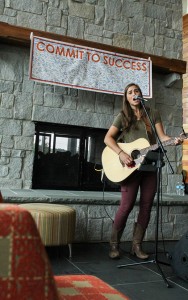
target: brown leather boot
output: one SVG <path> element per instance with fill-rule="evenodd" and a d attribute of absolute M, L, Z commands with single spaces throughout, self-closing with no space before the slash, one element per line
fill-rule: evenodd
<path fill-rule="evenodd" d="M 136 255 L 138 258 L 142 259 L 146 259 L 150 256 L 149 255 L 143 252 L 142 249 L 141 243 L 142 243 L 144 237 L 145 231 L 141 226 L 140 224 L 136 223 L 134 225 L 133 235 L 133 239 L 131 253 L 132 255 Z"/>
<path fill-rule="evenodd" d="M 110 242 L 110 246 L 109 257 L 113 259 L 118 259 L 120 258 L 119 243 L 114 242 Z"/>
<path fill-rule="evenodd" d="M 109 257 L 113 259 L 119 259 L 120 257 L 120 253 L 119 248 L 120 240 L 122 233 L 122 231 L 119 231 L 114 228 L 112 228 L 112 232 L 111 236 L 110 245 Z"/>

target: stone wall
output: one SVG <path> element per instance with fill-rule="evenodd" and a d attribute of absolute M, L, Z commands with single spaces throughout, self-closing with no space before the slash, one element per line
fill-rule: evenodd
<path fill-rule="evenodd" d="M 15 25 L 37 29 L 78 38 L 112 45 L 167 57 L 181 59 L 182 57 L 182 0 L 1 0 L 0 7 L 0 21 Z"/>
<path fill-rule="evenodd" d="M 103 242 L 108 242 L 110 239 L 112 224 L 118 205 L 112 205 L 100 204 L 98 205 L 90 203 L 80 204 L 68 204 L 76 209 L 77 218 L 76 225 L 75 242 L 94 242 L 98 241 Z M 158 235 L 159 240 L 179 240 L 182 235 L 188 230 L 187 222 L 188 214 L 188 208 L 187 199 L 182 201 L 176 198 L 174 203 L 169 202 L 164 200 L 164 196 L 162 205 L 159 210 Z M 136 222 L 139 208 L 137 204 L 135 206 L 130 214 L 124 231 L 121 240 L 124 241 L 131 241 L 133 232 L 133 224 Z M 156 217 L 156 206 L 154 205 L 152 209 L 150 221 L 144 239 L 148 241 L 155 241 Z"/>
<path fill-rule="evenodd" d="M 15 193 L 13 190 L 2 189 L 2 194 L 5 202 L 18 204 L 25 203 L 40 203 L 61 204 L 73 207 L 76 211 L 76 223 L 75 242 L 108 242 L 110 239 L 112 225 L 121 197 L 121 193 L 97 192 L 81 192 L 69 193 L 64 191 L 54 192 L 44 191 L 42 192 L 37 190 L 33 191 L 20 190 Z M 180 196 L 163 194 L 163 195 L 159 197 L 159 211 L 158 234 L 158 238 L 161 240 L 179 240 L 188 229 L 187 218 L 188 220 L 188 195 Z M 132 241 L 133 224 L 137 219 L 139 208 L 139 203 L 137 202 L 130 214 L 122 237 L 122 241 Z M 145 240 L 151 241 L 155 241 L 155 233 L 157 216 L 156 207 L 157 195 L 152 209 L 150 221 L 145 236 Z"/>
<path fill-rule="evenodd" d="M 122 97 L 116 96 L 36 83 L 28 80 L 29 56 L 29 49 L 4 44 L 0 44 L 0 144 L 1 148 L 0 169 L 0 188 L 21 188 L 26 189 L 31 188 L 34 152 L 34 121 L 39 121 L 99 128 L 108 128 L 121 107 Z M 138 1 L 120 0 L 113 1 L 109 0 L 4 0 L 0 2 L 0 21 L 15 25 L 57 33 L 74 37 L 145 52 L 170 58 L 182 59 L 182 1 L 169 0 L 163 1 L 158 0 L 152 1 L 142 0 Z M 168 83 L 173 78 L 163 74 L 153 73 L 153 99 L 149 101 L 149 105 L 159 108 L 167 133 L 171 135 L 179 135 L 182 127 L 182 80 L 178 76 L 173 85 Z M 181 169 L 181 146 L 168 148 L 168 157 L 176 174 L 171 176 L 168 163 L 163 169 L 163 178 L 164 192 L 174 193 L 174 184 Z"/>

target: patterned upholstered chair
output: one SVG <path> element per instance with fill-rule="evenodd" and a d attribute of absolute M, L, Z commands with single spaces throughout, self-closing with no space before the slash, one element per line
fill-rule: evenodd
<path fill-rule="evenodd" d="M 73 300 L 97 300 L 101 299 L 106 300 L 128 300 L 128 298 L 95 276 L 87 275 L 71 275 L 53 276 L 52 270 L 44 247 L 35 223 L 29 211 L 15 204 L 0 204 L 0 299 L 3 300 Z"/>

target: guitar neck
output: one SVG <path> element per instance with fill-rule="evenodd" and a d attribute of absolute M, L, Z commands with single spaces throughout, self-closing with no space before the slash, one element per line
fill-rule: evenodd
<path fill-rule="evenodd" d="M 159 145 L 157 144 L 153 144 L 155 145 L 152 145 L 148 147 L 141 150 L 140 151 L 141 154 L 144 155 L 149 151 L 151 150 L 155 150 L 159 148 Z M 169 140 L 162 142 L 163 147 L 164 146 L 173 145 L 175 140 L 175 138 L 170 138 Z"/>

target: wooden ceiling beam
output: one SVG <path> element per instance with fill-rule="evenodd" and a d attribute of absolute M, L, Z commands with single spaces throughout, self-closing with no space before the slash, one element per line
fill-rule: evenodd
<path fill-rule="evenodd" d="M 172 59 L 141 52 L 109 45 L 104 44 L 91 41 L 84 40 L 71 37 L 43 31 L 36 30 L 34 29 L 16 26 L 8 24 L 9 23 L 0 22 L 0 43 L 10 44 L 12 45 L 19 46 L 30 47 L 30 35 L 32 31 L 35 36 L 37 36 L 65 42 L 73 44 L 82 45 L 82 46 L 94 48 L 122 54 L 130 56 L 142 58 L 146 59 L 150 58 L 152 62 L 153 71 L 161 73 L 165 73 L 167 74 L 171 73 L 186 74 L 186 61 L 176 59 Z"/>

